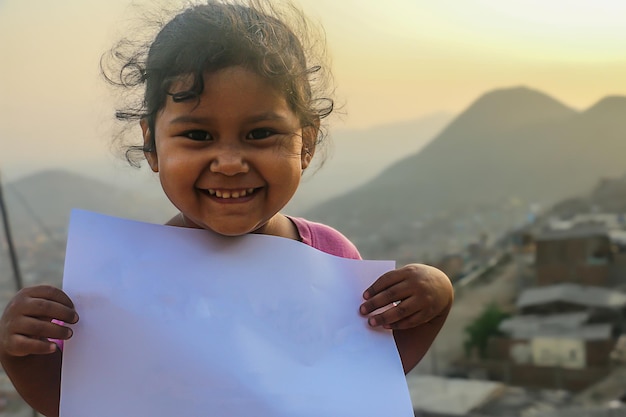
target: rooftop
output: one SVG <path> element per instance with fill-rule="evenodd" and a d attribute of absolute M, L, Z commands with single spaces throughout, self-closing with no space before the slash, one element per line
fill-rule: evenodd
<path fill-rule="evenodd" d="M 592 340 L 603 340 L 610 337 L 612 328 L 610 324 L 600 324 L 588 325 L 586 324 L 592 314 L 589 312 L 577 312 L 579 313 L 557 314 L 545 316 L 535 315 L 519 315 L 504 320 L 500 323 L 499 330 L 516 339 L 529 339 L 537 337 L 553 337 Z"/>
<path fill-rule="evenodd" d="M 410 392 L 414 410 L 418 411 L 448 415 L 454 415 L 463 416 L 502 393 L 506 386 L 498 382 L 462 379 L 458 378 L 446 378 L 428 375 L 418 375 L 410 378 L 409 383 Z"/>
<path fill-rule="evenodd" d="M 626 294 L 621 292 L 600 287 L 590 286 L 584 286 L 576 284 L 565 283 L 549 286 L 544 286 L 527 289 L 517 298 L 517 307 L 520 309 L 527 307 L 557 302 L 565 302 L 588 307 L 596 307 L 617 309 L 626 307 Z"/>

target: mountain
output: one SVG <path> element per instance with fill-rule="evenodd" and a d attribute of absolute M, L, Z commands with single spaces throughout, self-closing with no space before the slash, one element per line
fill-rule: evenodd
<path fill-rule="evenodd" d="M 164 222 L 174 211 L 166 201 L 147 197 L 139 193 L 118 188 L 100 180 L 60 170 L 45 170 L 5 184 L 4 193 L 14 236 L 17 241 L 24 241 L 43 234 L 61 237 L 65 236 L 71 208 L 79 208 L 116 216 L 131 218 L 152 222 Z"/>
<path fill-rule="evenodd" d="M 4 184 L 3 190 L 13 237 L 15 243 L 24 285 L 32 285 L 42 283 L 61 285 L 64 263 L 65 243 L 70 213 L 72 208 L 79 208 L 116 216 L 157 223 L 163 223 L 175 213 L 174 209 L 165 197 L 159 198 L 150 197 L 143 189 L 138 192 L 118 187 L 91 177 L 75 174 L 62 170 L 45 170 Z M 14 285 L 10 278 L 14 275 L 5 249 L 0 254 L 0 295 L 13 290 Z M 3 233 L 0 237 L 0 245 L 6 249 L 5 237 Z"/>
<path fill-rule="evenodd" d="M 164 196 L 157 182 L 148 182 L 139 172 L 123 172 L 124 168 L 119 168 L 120 172 L 107 170 L 100 176 L 87 176 L 62 169 L 50 169 L 37 172 L 5 184 L 5 193 L 12 226 L 16 239 L 26 240 L 44 234 L 64 237 L 72 208 L 81 208 L 117 216 L 152 222 L 164 222 L 174 213 L 174 209 Z M 314 176 L 308 172 L 299 194 L 290 206 L 290 211 L 296 212 L 356 186 L 399 159 L 409 151 L 413 152 L 421 147 L 436 135 L 452 118 L 450 114 L 441 112 L 415 120 L 367 129 L 339 131 L 329 138 L 328 157 L 322 170 L 313 165 Z M 375 167 L 363 166 L 361 161 L 371 159 L 373 155 L 377 155 Z M 323 148 L 313 161 L 323 160 Z M 341 151 L 334 157 L 334 148 Z M 327 177 L 336 179 L 328 184 Z"/>
<path fill-rule="evenodd" d="M 309 204 L 332 197 L 311 209 L 292 212 L 336 227 L 354 240 L 365 256 L 417 260 L 462 248 L 482 233 L 488 233 L 494 238 L 523 221 L 533 204 L 549 205 L 559 200 L 586 192 L 601 178 L 621 176 L 626 170 L 623 159 L 626 149 L 626 97 L 607 97 L 585 111 L 579 112 L 538 91 L 523 87 L 491 91 L 478 99 L 449 124 L 443 116 L 438 127 L 431 127 L 432 137 L 419 128 L 421 121 L 350 132 L 337 132 L 333 137 L 337 151 L 318 172 L 304 182 L 299 193 L 317 181 L 317 191 L 309 193 Z M 76 207 L 148 221 L 162 222 L 175 211 L 164 198 L 153 198 L 144 193 L 122 190 L 91 178 L 80 178 L 63 171 L 48 171 L 8 183 L 5 190 L 16 237 L 65 232 L 70 209 Z"/>
<path fill-rule="evenodd" d="M 626 213 L 626 175 L 621 177 L 611 178 L 602 178 L 590 192 L 582 194 L 578 196 L 562 200 L 558 202 L 548 209 L 543 212 L 541 217 L 545 221 L 549 221 L 552 219 L 568 219 L 576 215 L 586 213 Z M 545 222 L 535 222 L 540 225 Z"/>
<path fill-rule="evenodd" d="M 438 112 L 418 119 L 373 127 L 368 129 L 331 131 L 327 140 L 328 144 L 317 152 L 313 160 L 314 164 L 305 174 L 296 194 L 285 210 L 291 214 L 299 215 L 317 204 L 357 187 L 372 179 L 386 168 L 401 159 L 418 151 L 437 135 L 454 118 L 450 113 Z M 321 167 L 320 161 L 324 161 Z"/>
<path fill-rule="evenodd" d="M 4 189 L 14 239 L 16 243 L 25 283 L 50 282 L 60 284 L 63 270 L 65 241 L 71 208 L 80 208 L 111 215 L 157 223 L 163 223 L 176 212 L 163 194 L 156 178 L 149 171 L 147 176 L 122 164 L 114 169 L 108 164 L 90 162 L 89 166 L 77 167 L 70 162 L 63 166 L 76 172 L 89 172 L 92 176 L 86 176 L 61 169 L 43 170 L 5 184 Z M 306 208 L 363 183 L 400 158 L 419 149 L 430 140 L 451 120 L 452 116 L 446 113 L 438 113 L 420 119 L 362 130 L 347 130 L 334 132 L 329 139 L 329 156 L 322 170 L 313 166 L 288 210 L 296 214 Z M 4 252 L 0 250 L 0 277 L 11 277 L 10 263 Z M 322 160 L 324 150 L 320 149 L 313 162 Z M 375 163 L 366 165 L 361 162 L 373 159 Z M 5 237 L 1 236 L 0 243 L 1 247 Z"/>
<path fill-rule="evenodd" d="M 626 97 L 605 98 L 584 112 L 577 112 L 543 93 L 523 86 L 489 92 L 475 101 L 422 150 L 401 160 L 358 189 L 315 207 L 306 213 L 307 217 L 333 225 L 352 238 L 367 257 L 396 256 L 400 251 L 413 258 L 458 248 L 466 243 L 468 238 L 483 232 L 499 233 L 521 221 L 530 204 L 547 205 L 589 189 L 602 177 L 621 176 L 626 170 L 624 156 L 626 152 Z"/>

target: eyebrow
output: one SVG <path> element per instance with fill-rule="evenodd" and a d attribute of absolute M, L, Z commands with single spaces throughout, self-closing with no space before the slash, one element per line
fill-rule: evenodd
<path fill-rule="evenodd" d="M 286 121 L 287 117 L 271 111 L 269 112 L 262 113 L 245 118 L 244 122 L 249 123 L 253 123 L 267 121 Z M 170 124 L 176 124 L 197 123 L 195 124 L 211 123 L 214 119 L 210 117 L 199 116 L 189 115 L 182 115 L 177 117 L 170 121 Z"/>

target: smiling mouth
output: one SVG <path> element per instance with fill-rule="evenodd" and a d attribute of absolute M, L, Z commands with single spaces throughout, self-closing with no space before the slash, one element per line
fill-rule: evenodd
<path fill-rule="evenodd" d="M 211 196 L 216 197 L 222 199 L 233 199 L 242 198 L 251 195 L 259 189 L 251 188 L 246 189 L 232 190 L 228 190 L 210 189 L 204 190 Z"/>

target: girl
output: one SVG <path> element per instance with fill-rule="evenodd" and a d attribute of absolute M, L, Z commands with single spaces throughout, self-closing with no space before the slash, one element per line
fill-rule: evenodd
<path fill-rule="evenodd" d="M 136 163 L 135 151 L 140 150 L 153 171 L 158 173 L 163 190 L 180 212 L 167 223 L 172 226 L 202 228 L 227 236 L 260 233 L 297 240 L 337 256 L 360 259 L 358 251 L 344 236 L 330 227 L 281 214 L 281 210 L 294 195 L 302 174 L 309 166 L 322 138 L 320 121 L 332 112 L 333 102 L 327 93 L 327 67 L 313 54 L 306 19 L 290 5 L 288 14 L 253 0 L 246 4 L 210 0 L 206 4 L 191 6 L 169 21 L 145 49 L 128 53 L 124 48 L 135 44 L 123 41 L 113 51 L 112 58 L 122 60 L 116 84 L 129 89 L 140 87 L 143 91 L 142 103 L 117 113 L 123 120 L 139 120 L 143 135 L 143 145 L 128 147 L 129 162 Z M 36 286 L 22 290 L 9 302 L 0 321 L 0 361 L 18 391 L 31 406 L 46 416 L 58 416 L 60 384 L 61 350 L 48 339 L 68 340 L 73 332 L 58 322 L 76 323 L 79 318 L 70 299 L 59 289 L 47 286 Z M 392 329 L 405 372 L 410 371 L 425 354 L 442 326 L 451 307 L 453 296 L 451 282 L 440 270 L 424 265 L 412 264 L 385 274 L 364 291 L 360 312 L 371 326 Z M 103 67 L 107 80 L 114 81 L 107 68 Z M 381 313 L 372 312 L 392 304 L 390 308 Z"/>

